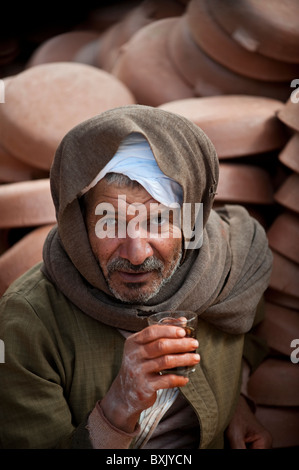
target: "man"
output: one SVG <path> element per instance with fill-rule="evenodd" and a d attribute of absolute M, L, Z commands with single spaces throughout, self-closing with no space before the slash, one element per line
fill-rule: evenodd
<path fill-rule="evenodd" d="M 133 105 L 111 110 L 82 123 L 68 133 L 57 150 L 51 171 L 51 190 L 57 214 L 57 226 L 50 233 L 44 247 L 44 260 L 12 285 L 4 295 L 1 302 L 0 335 L 5 344 L 5 365 L 0 368 L 0 443 L 3 448 L 222 448 L 226 431 L 232 447 L 269 447 L 269 436 L 256 421 L 240 391 L 244 337 L 256 321 L 257 306 L 269 280 L 271 257 L 264 230 L 242 207 L 228 207 L 216 212 L 212 209 L 218 178 L 218 160 L 214 147 L 202 131 L 185 118 L 151 107 Z M 173 326 L 147 325 L 147 316 L 163 310 L 191 310 L 197 313 L 199 325 L 196 339 L 188 338 L 182 328 Z M 162 373 L 165 369 L 196 364 L 195 372 L 188 377 Z"/>

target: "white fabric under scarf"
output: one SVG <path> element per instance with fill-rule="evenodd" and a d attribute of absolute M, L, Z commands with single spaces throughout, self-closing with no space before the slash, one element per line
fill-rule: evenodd
<path fill-rule="evenodd" d="M 98 174 L 90 184 L 82 191 L 82 195 L 96 185 L 106 174 L 111 172 L 124 174 L 132 180 L 137 180 L 155 200 L 168 207 L 170 207 L 177 203 L 181 205 L 183 200 L 183 193 L 181 185 L 171 178 L 168 177 L 162 172 L 157 163 L 147 140 L 140 133 L 132 133 L 122 141 L 116 153 L 108 163 Z"/>

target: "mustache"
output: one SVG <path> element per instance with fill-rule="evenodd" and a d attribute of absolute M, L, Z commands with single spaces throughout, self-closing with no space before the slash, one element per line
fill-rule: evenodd
<path fill-rule="evenodd" d="M 155 270 L 162 272 L 164 265 L 162 261 L 153 256 L 146 259 L 142 264 L 136 265 L 131 264 L 128 259 L 120 258 L 116 258 L 110 262 L 107 266 L 108 274 L 110 274 L 116 271 L 123 271 L 135 273 L 143 273 Z"/>

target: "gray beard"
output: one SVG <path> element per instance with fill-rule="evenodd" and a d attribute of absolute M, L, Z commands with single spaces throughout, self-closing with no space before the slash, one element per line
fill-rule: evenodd
<path fill-rule="evenodd" d="M 117 259 L 112 261 L 108 268 L 108 276 L 106 280 L 110 291 L 114 297 L 123 302 L 131 304 L 144 304 L 157 295 L 166 284 L 170 281 L 180 264 L 182 253 L 181 251 L 179 255 L 173 263 L 170 274 L 164 278 L 162 276 L 164 265 L 161 261 L 154 257 L 149 258 L 141 265 L 136 266 L 123 259 Z M 140 283 L 127 283 L 127 287 L 135 294 L 133 299 L 128 298 L 126 295 L 121 294 L 114 288 L 110 284 L 110 275 L 115 271 L 122 268 L 132 272 L 148 272 L 154 270 L 160 273 L 161 277 L 156 280 L 153 284 L 151 292 L 143 292 L 141 288 L 142 284 Z"/>

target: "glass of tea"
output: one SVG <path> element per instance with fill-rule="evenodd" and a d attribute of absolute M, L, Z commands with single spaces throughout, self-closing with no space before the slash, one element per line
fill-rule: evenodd
<path fill-rule="evenodd" d="M 173 325 L 181 327 L 185 329 L 186 333 L 186 337 L 196 338 L 197 318 L 198 320 L 197 314 L 191 311 L 163 311 L 155 314 L 150 315 L 148 318 L 148 324 L 151 325 L 157 324 L 164 325 Z M 195 366 L 183 366 L 181 367 L 177 367 L 161 371 L 161 374 L 173 373 L 177 375 L 181 375 L 186 376 L 191 373 L 195 371 Z M 196 352 L 196 350 L 190 352 Z"/>

